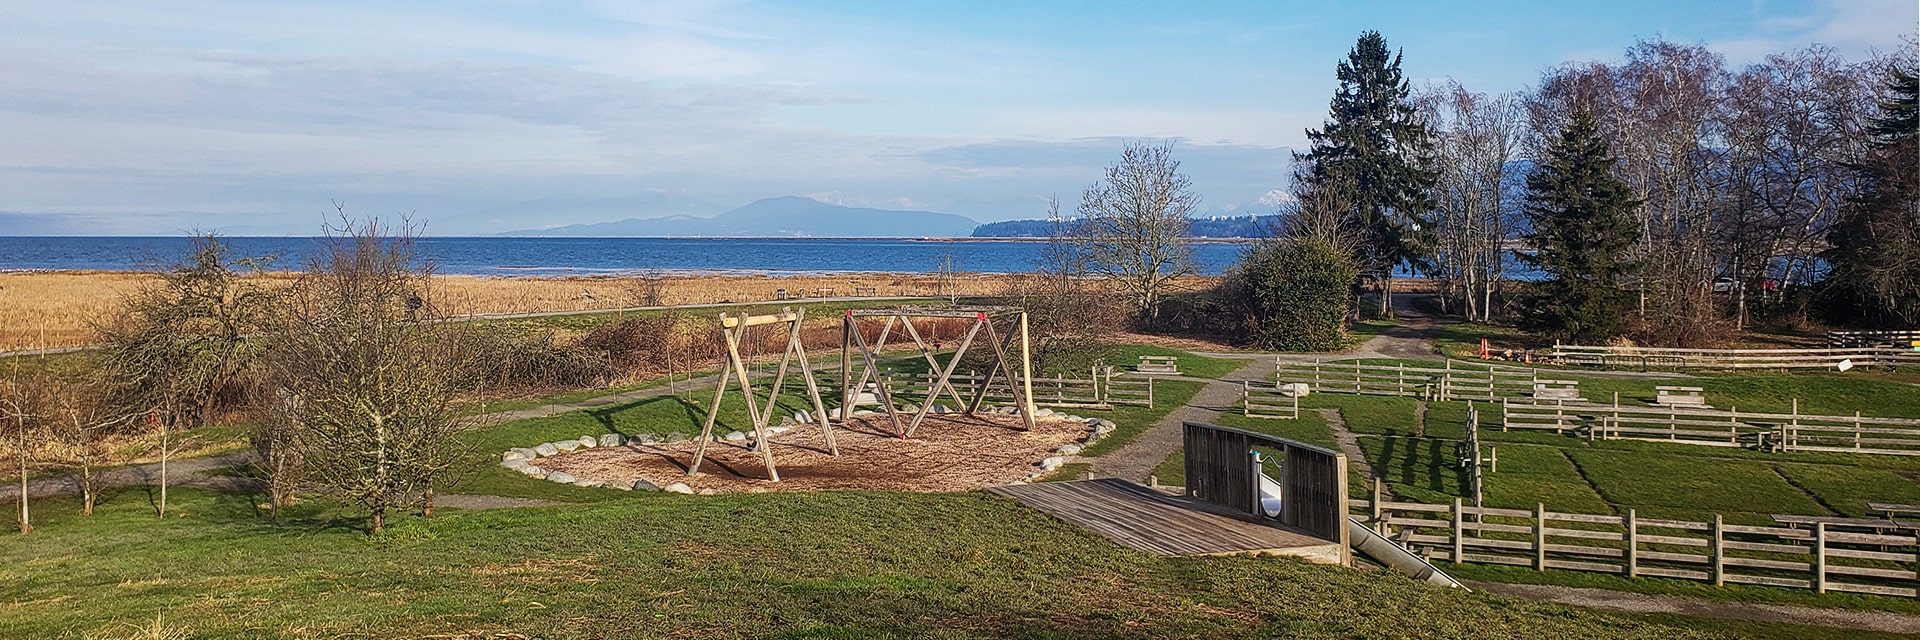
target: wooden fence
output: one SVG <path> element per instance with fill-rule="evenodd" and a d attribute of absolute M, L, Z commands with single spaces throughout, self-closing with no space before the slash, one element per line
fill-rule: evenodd
<path fill-rule="evenodd" d="M 1880 347 L 1805 349 L 1697 349 L 1557 345 L 1548 352 L 1549 362 L 1573 366 L 1595 366 L 1611 369 L 1705 369 L 1728 370 L 1753 369 L 1774 370 L 1797 369 L 1837 369 L 1843 362 L 1856 367 L 1920 365 L 1920 352 Z"/>
<path fill-rule="evenodd" d="M 1410 367 L 1403 365 L 1366 365 L 1357 360 L 1349 362 L 1288 362 L 1276 358 L 1276 381 L 1280 383 L 1307 382 L 1318 392 L 1419 397 L 1434 400 L 1482 400 L 1491 401 L 1508 398 L 1531 398 L 1538 383 L 1542 382 L 1537 370 L 1529 368 L 1462 364 L 1449 360 L 1442 367 Z"/>
<path fill-rule="evenodd" d="M 1474 507 L 1458 499 L 1446 505 L 1381 500 L 1377 487 L 1372 500 L 1363 507 L 1374 530 L 1431 559 L 1605 573 L 1630 577 L 1651 576 L 1725 584 L 1744 584 L 1909 597 L 1916 597 L 1916 552 L 1920 539 L 1913 529 L 1895 525 L 1873 529 L 1820 522 L 1805 528 L 1727 524 L 1719 514 L 1704 522 L 1641 518 L 1630 508 L 1623 516 L 1553 512 L 1537 504 L 1533 510 Z"/>
<path fill-rule="evenodd" d="M 1035 377 L 1031 382 L 1034 403 L 1040 406 L 1109 409 L 1119 406 L 1153 406 L 1153 379 L 1129 377 L 1113 373 L 1109 367 L 1105 370 L 1095 370 L 1089 378 Z M 988 381 L 979 372 L 954 373 L 949 382 L 964 398 L 971 398 L 983 383 L 986 387 L 986 400 L 990 402 L 1013 403 L 1013 394 L 1004 376 Z M 925 400 L 936 375 L 929 373 L 895 373 L 882 374 L 897 402 L 919 402 Z"/>
<path fill-rule="evenodd" d="M 1185 422 L 1183 431 L 1186 495 L 1256 516 L 1275 516 L 1281 523 L 1323 539 L 1339 542 L 1344 555 L 1348 546 L 1347 516 L 1349 511 L 1347 459 L 1344 454 L 1304 443 L 1254 432 L 1197 422 Z M 1279 492 L 1282 497 L 1278 514 L 1267 514 L 1261 499 L 1262 464 L 1255 447 L 1277 450 L 1280 471 Z"/>
<path fill-rule="evenodd" d="M 1294 419 L 1299 416 L 1299 398 L 1297 394 L 1285 392 L 1275 387 L 1270 387 L 1264 384 L 1257 386 L 1251 381 L 1243 381 L 1243 397 L 1242 408 L 1244 416 L 1259 418 Z"/>
<path fill-rule="evenodd" d="M 1920 419 L 1868 417 L 1859 415 L 1841 416 L 1800 413 L 1796 399 L 1789 413 L 1773 413 L 1686 407 L 1644 407 L 1611 405 L 1503 402 L 1501 430 L 1544 430 L 1585 435 L 1591 438 L 1659 441 L 1711 446 L 1747 447 L 1779 452 L 1801 451 L 1836 452 L 1890 455 L 1920 455 Z"/>
<path fill-rule="evenodd" d="M 1907 330 L 1905 331 L 1831 331 L 1826 334 L 1827 346 L 1831 348 L 1892 348 L 1900 350 L 1920 351 L 1920 331 Z"/>

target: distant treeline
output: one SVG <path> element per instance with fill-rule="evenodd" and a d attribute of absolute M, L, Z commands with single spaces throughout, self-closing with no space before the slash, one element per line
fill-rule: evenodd
<path fill-rule="evenodd" d="M 1265 238 L 1273 235 L 1278 216 L 1246 216 L 1226 218 L 1201 218 L 1192 220 L 1187 236 L 1199 238 Z M 1047 220 L 1014 220 L 981 224 L 972 233 L 973 238 L 1025 238 L 1048 237 L 1056 233 L 1063 235 L 1074 235 L 1082 221 L 1077 218 L 1059 223 Z"/>

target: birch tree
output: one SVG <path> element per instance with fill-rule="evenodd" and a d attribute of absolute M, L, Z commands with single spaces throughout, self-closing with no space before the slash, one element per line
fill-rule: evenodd
<path fill-rule="evenodd" d="M 1436 174 L 1432 198 L 1435 207 L 1433 258 L 1435 271 L 1444 289 L 1443 303 L 1458 303 L 1460 312 L 1470 320 L 1491 321 L 1494 294 L 1503 280 L 1507 265 L 1507 241 L 1514 236 L 1518 207 L 1509 201 L 1508 191 L 1521 176 L 1510 168 L 1521 143 L 1524 121 L 1518 98 L 1512 94 L 1474 94 L 1452 80 L 1421 95 L 1422 113 L 1433 133 Z"/>

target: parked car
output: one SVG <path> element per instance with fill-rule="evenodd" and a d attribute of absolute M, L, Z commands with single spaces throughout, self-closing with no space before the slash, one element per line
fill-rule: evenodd
<path fill-rule="evenodd" d="M 1721 276 L 1723 277 L 1716 277 L 1712 282 L 1712 289 L 1713 293 L 1720 294 L 1730 293 L 1741 288 L 1739 283 L 1735 280 L 1729 277 Z"/>

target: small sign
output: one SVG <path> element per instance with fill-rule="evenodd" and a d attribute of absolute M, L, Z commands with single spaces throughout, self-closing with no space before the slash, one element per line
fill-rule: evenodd
<path fill-rule="evenodd" d="M 1854 366 L 1849 358 L 1841 361 L 1837 365 L 1837 369 L 1841 372 L 1849 371 Z"/>

